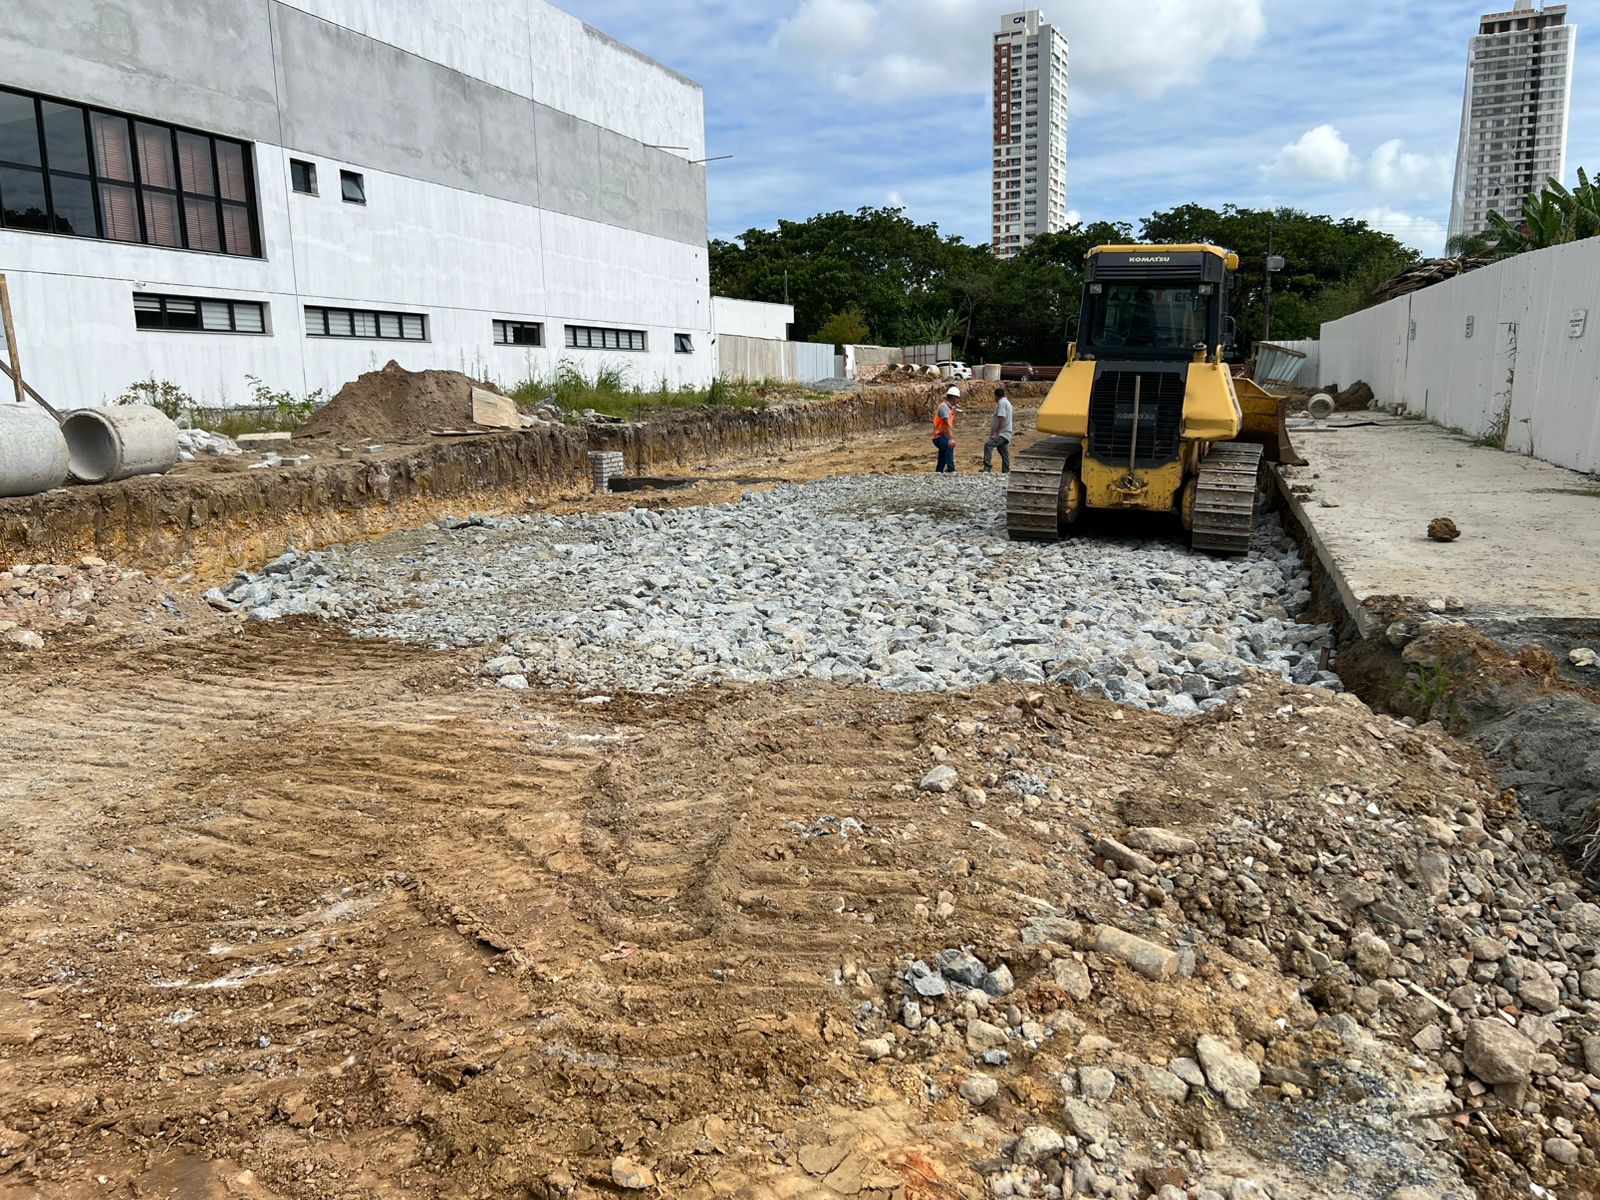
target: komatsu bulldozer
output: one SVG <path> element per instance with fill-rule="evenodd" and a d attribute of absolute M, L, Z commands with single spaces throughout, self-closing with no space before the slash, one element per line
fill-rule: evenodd
<path fill-rule="evenodd" d="M 1231 373 L 1224 360 L 1230 274 L 1238 268 L 1238 255 L 1209 244 L 1100 246 L 1090 252 L 1077 336 L 1068 353 L 1068 361 L 1040 408 L 1036 428 L 1049 436 L 1015 456 L 1007 493 L 1007 527 L 1012 539 L 1057 539 L 1069 533 L 1087 509 L 1177 513 L 1197 549 L 1234 554 L 1247 553 L 1265 479 L 1262 461 L 1304 463 L 1291 446 L 1284 423 L 1284 400 Z"/>

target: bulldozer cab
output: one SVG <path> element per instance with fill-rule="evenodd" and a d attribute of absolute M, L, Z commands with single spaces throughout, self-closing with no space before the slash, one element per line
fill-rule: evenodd
<path fill-rule="evenodd" d="M 1210 247 L 1101 247 L 1091 251 L 1075 357 L 1091 360 L 1108 358 L 1187 363 L 1199 356 L 1220 355 L 1226 311 L 1228 262 L 1237 258 Z"/>

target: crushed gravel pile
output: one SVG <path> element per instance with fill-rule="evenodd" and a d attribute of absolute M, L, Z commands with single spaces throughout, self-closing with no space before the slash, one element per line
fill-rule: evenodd
<path fill-rule="evenodd" d="M 350 619 L 362 633 L 444 645 L 493 644 L 488 672 L 510 688 L 533 682 L 602 689 L 656 690 L 714 680 L 820 679 L 920 693 L 1002 681 L 1070 683 L 1086 694 L 1185 716 L 1213 708 L 1253 670 L 1273 671 L 1300 683 L 1339 687 L 1338 677 L 1318 669 L 1330 630 L 1294 620 L 1310 599 L 1309 580 L 1294 546 L 1272 522 L 1247 558 L 1224 560 L 1182 549 L 1175 536 L 1139 541 L 1093 536 L 1050 545 L 1011 543 L 1002 529 L 1003 483 L 994 477 L 910 475 L 840 478 L 776 488 L 724 506 L 439 523 L 442 527 L 318 553 L 289 555 L 213 594 L 261 619 L 308 613 Z"/>

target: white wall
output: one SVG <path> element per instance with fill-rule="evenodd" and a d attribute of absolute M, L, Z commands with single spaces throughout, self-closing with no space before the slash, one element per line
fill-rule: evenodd
<path fill-rule="evenodd" d="M 365 171 L 367 206 L 345 204 L 338 197 L 338 163 L 318 161 L 319 197 L 289 191 L 287 151 L 259 143 L 255 146 L 263 244 L 274 256 L 256 259 L 0 230 L 0 268 L 8 274 L 28 381 L 57 408 L 107 404 L 138 378 L 168 379 L 206 407 L 242 403 L 249 398 L 246 375 L 256 375 L 274 390 L 335 392 L 357 374 L 394 359 L 408 368 L 460 369 L 507 385 L 550 372 L 565 357 L 591 376 L 599 365 L 620 366 L 640 385 L 703 386 L 716 374 L 708 292 L 683 283 L 708 278 L 707 249 L 386 173 Z M 133 322 L 134 291 L 266 301 L 272 336 L 139 330 Z M 428 342 L 302 337 L 306 304 L 424 312 L 430 325 Z M 648 352 L 569 350 L 563 346 L 565 323 L 645 329 Z M 543 321 L 545 348 L 496 346 L 491 322 L 497 318 Z M 692 334 L 694 354 L 676 354 L 673 334 Z"/>
<path fill-rule="evenodd" d="M 833 344 L 798 342 L 748 337 L 724 333 L 718 339 L 719 377 L 731 380 L 799 382 L 810 382 L 831 377 L 836 369 Z"/>
<path fill-rule="evenodd" d="M 1505 429 L 1506 448 L 1580 471 L 1600 472 L 1600 237 L 1514 257 L 1322 326 L 1321 341 L 1323 381 L 1346 386 L 1365 380 L 1382 403 L 1397 403 L 1444 426 L 1482 437 Z M 1570 319 L 1576 309 L 1588 313 L 1582 337 L 1570 337 Z"/>
<path fill-rule="evenodd" d="M 20 0 L 0 41 L 0 83 L 172 123 L 237 136 L 252 143 L 263 257 L 254 259 L 0 229 L 0 269 L 9 276 L 28 381 L 60 408 L 107 403 L 138 379 L 168 379 L 205 406 L 244 402 L 251 374 L 275 390 L 328 392 L 392 358 L 409 367 L 460 368 L 509 385 L 569 360 L 591 376 L 599 366 L 621 367 L 639 385 L 705 386 L 715 375 L 702 169 L 680 160 L 704 153 L 701 88 L 540 0 L 200 0 L 178 8 L 151 0 L 104 0 L 93 6 Z M 134 291 L 257 301 L 268 304 L 270 336 L 138 330 L 131 309 Z M 303 337 L 306 304 L 422 313 L 428 317 L 428 342 Z M 563 348 L 567 323 L 645 330 L 646 353 Z M 493 344 L 494 318 L 542 321 L 546 346 L 534 349 Z M 290 156 L 316 164 L 320 196 L 294 194 L 289 183 Z M 339 169 L 358 169 L 365 177 L 366 205 L 341 202 Z M 694 353 L 675 353 L 676 333 L 691 334 Z M 644 142 L 686 146 L 685 152 L 650 149 Z"/>
<path fill-rule="evenodd" d="M 712 327 L 719 337 L 732 335 L 749 338 L 784 340 L 788 337 L 789 327 L 795 319 L 793 305 L 749 301 L 717 296 L 712 296 Z"/>

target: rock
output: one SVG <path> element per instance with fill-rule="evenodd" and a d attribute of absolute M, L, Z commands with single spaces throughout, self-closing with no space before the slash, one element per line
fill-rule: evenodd
<path fill-rule="evenodd" d="M 1015 983 L 1009 967 L 1002 963 L 988 974 L 981 986 L 986 993 L 997 998 L 1011 994 L 1015 989 Z"/>
<path fill-rule="evenodd" d="M 1522 1004 L 1540 1013 L 1552 1013 L 1560 1006 L 1560 988 L 1547 969 L 1539 963 L 1524 959 L 1516 959 L 1511 966 L 1519 981 L 1518 997 Z"/>
<path fill-rule="evenodd" d="M 1012 1153 L 1013 1160 L 1021 1164 L 1032 1165 L 1062 1152 L 1065 1148 L 1065 1141 L 1061 1134 L 1046 1126 L 1035 1125 L 1024 1129 L 1014 1145 Z"/>
<path fill-rule="evenodd" d="M 523 661 L 514 655 L 502 655 L 488 660 L 484 666 L 484 673 L 497 678 L 514 674 L 522 674 L 525 669 Z"/>
<path fill-rule="evenodd" d="M 1086 1100 L 1095 1102 L 1109 1099 L 1115 1090 L 1116 1084 L 1115 1074 L 1107 1068 L 1096 1066 L 1089 1066 L 1078 1069 L 1078 1085 L 1080 1093 Z"/>
<path fill-rule="evenodd" d="M 1575 648 L 1569 652 L 1569 662 L 1576 667 L 1586 669 L 1592 669 L 1600 666 L 1600 654 L 1592 648 Z"/>
<path fill-rule="evenodd" d="M 1514 1084 L 1527 1082 L 1531 1075 L 1535 1048 L 1529 1040 L 1499 1019 L 1476 1019 L 1468 1023 L 1463 1053 L 1464 1065 L 1479 1079 L 1488 1084 Z"/>
<path fill-rule="evenodd" d="M 885 1038 L 863 1040 L 860 1045 L 863 1054 L 870 1061 L 875 1061 L 889 1057 L 893 1052 L 893 1044 Z"/>
<path fill-rule="evenodd" d="M 982 961 L 968 951 L 951 950 L 943 953 L 940 958 L 940 970 L 945 978 L 966 988 L 978 988 L 983 985 L 988 974 L 987 970 Z"/>
<path fill-rule="evenodd" d="M 42 648 L 45 644 L 44 638 L 36 631 L 24 629 L 13 629 L 6 632 L 0 639 L 10 648 L 20 651 L 34 651 Z"/>
<path fill-rule="evenodd" d="M 1508 950 L 1506 944 L 1498 939 L 1485 936 L 1479 936 L 1471 939 L 1468 943 L 1468 948 L 1474 958 L 1480 961 L 1493 962 L 1500 962 L 1507 956 Z"/>
<path fill-rule="evenodd" d="M 1426 535 L 1432 540 L 1440 542 L 1452 542 L 1461 536 L 1460 531 L 1455 522 L 1447 517 L 1438 517 L 1429 522 Z"/>
<path fill-rule="evenodd" d="M 1211 1035 L 1203 1035 L 1197 1040 L 1196 1052 L 1208 1086 L 1215 1092 L 1226 1097 L 1231 1092 L 1241 1092 L 1247 1095 L 1258 1090 L 1261 1082 L 1260 1070 L 1255 1063 L 1220 1039 Z"/>
<path fill-rule="evenodd" d="M 1101 953 L 1116 958 L 1147 978 L 1159 982 L 1169 981 L 1177 975 L 1179 967 L 1179 954 L 1163 946 L 1110 926 L 1099 926 L 1094 947 Z"/>
<path fill-rule="evenodd" d="M 1590 1074 L 1600 1076 L 1600 1035 L 1591 1035 L 1583 1038 L 1581 1045 L 1586 1070 Z"/>
<path fill-rule="evenodd" d="M 1123 871 L 1147 875 L 1155 875 L 1158 871 L 1157 866 L 1151 859 L 1110 838 L 1101 838 L 1095 843 L 1094 852 L 1096 856 L 1114 862 Z"/>
<path fill-rule="evenodd" d="M 1007 1032 L 998 1026 L 981 1019 L 968 1020 L 966 1031 L 966 1040 L 969 1050 L 975 1053 L 988 1049 L 1004 1046 L 1008 1040 Z"/>
<path fill-rule="evenodd" d="M 1165 856 L 1187 855 L 1198 852 L 1198 844 L 1195 840 L 1158 827 L 1144 827 L 1130 830 L 1123 840 L 1129 847 L 1149 853 Z"/>
<path fill-rule="evenodd" d="M 1444 1040 L 1443 1031 L 1438 1024 L 1433 1023 L 1426 1026 L 1410 1039 L 1413 1045 L 1419 1050 L 1425 1053 L 1436 1053 L 1443 1048 Z"/>
<path fill-rule="evenodd" d="M 1372 933 L 1364 931 L 1356 935 L 1351 944 L 1351 956 L 1357 970 L 1371 978 L 1387 978 L 1392 966 L 1393 952 L 1386 940 Z"/>
<path fill-rule="evenodd" d="M 527 690 L 530 686 L 527 678 L 521 674 L 507 674 L 499 677 L 496 682 L 500 687 L 512 690 Z"/>
<path fill-rule="evenodd" d="M 973 1107 L 980 1108 L 992 1101 L 998 1095 L 999 1083 L 990 1076 L 975 1073 L 965 1076 L 958 1085 L 958 1094 Z"/>
<path fill-rule="evenodd" d="M 918 960 L 911 965 L 906 976 L 906 982 L 917 995 L 924 998 L 935 998 L 945 996 L 949 990 L 948 985 L 942 975 L 935 971 L 924 962 Z"/>
<path fill-rule="evenodd" d="M 1199 1062 L 1192 1058 L 1180 1057 L 1170 1061 L 1169 1068 L 1175 1075 L 1191 1087 L 1206 1087 L 1207 1083 L 1205 1075 Z"/>
<path fill-rule="evenodd" d="M 1143 1068 L 1145 1082 L 1150 1091 L 1163 1099 L 1180 1104 L 1186 1101 L 1189 1093 L 1189 1085 L 1172 1071 L 1155 1065 L 1148 1065 Z"/>
<path fill-rule="evenodd" d="M 958 779 L 958 774 L 954 768 L 941 764 L 930 770 L 920 782 L 919 787 L 923 792 L 948 793 L 953 789 Z"/>
<path fill-rule="evenodd" d="M 612 1179 L 618 1187 L 625 1190 L 645 1190 L 656 1186 L 656 1178 L 650 1169 L 626 1157 L 618 1156 L 613 1161 L 611 1168 Z"/>
<path fill-rule="evenodd" d="M 1545 1155 L 1552 1160 L 1563 1165 L 1575 1165 L 1579 1159 L 1579 1148 L 1574 1142 L 1562 1137 L 1551 1137 L 1546 1140 L 1543 1147 Z"/>
<path fill-rule="evenodd" d="M 1089 999 L 1093 989 L 1092 978 L 1083 963 L 1074 958 L 1056 958 L 1050 964 L 1051 973 L 1055 984 L 1063 989 L 1073 1000 L 1081 1002 Z"/>
<path fill-rule="evenodd" d="M 1062 1109 L 1069 1129 L 1077 1136 L 1087 1142 L 1095 1144 L 1103 1144 L 1109 1140 L 1111 1127 L 1109 1118 L 1093 1108 L 1090 1104 L 1073 1097 L 1065 1097 L 1062 1102 Z"/>

